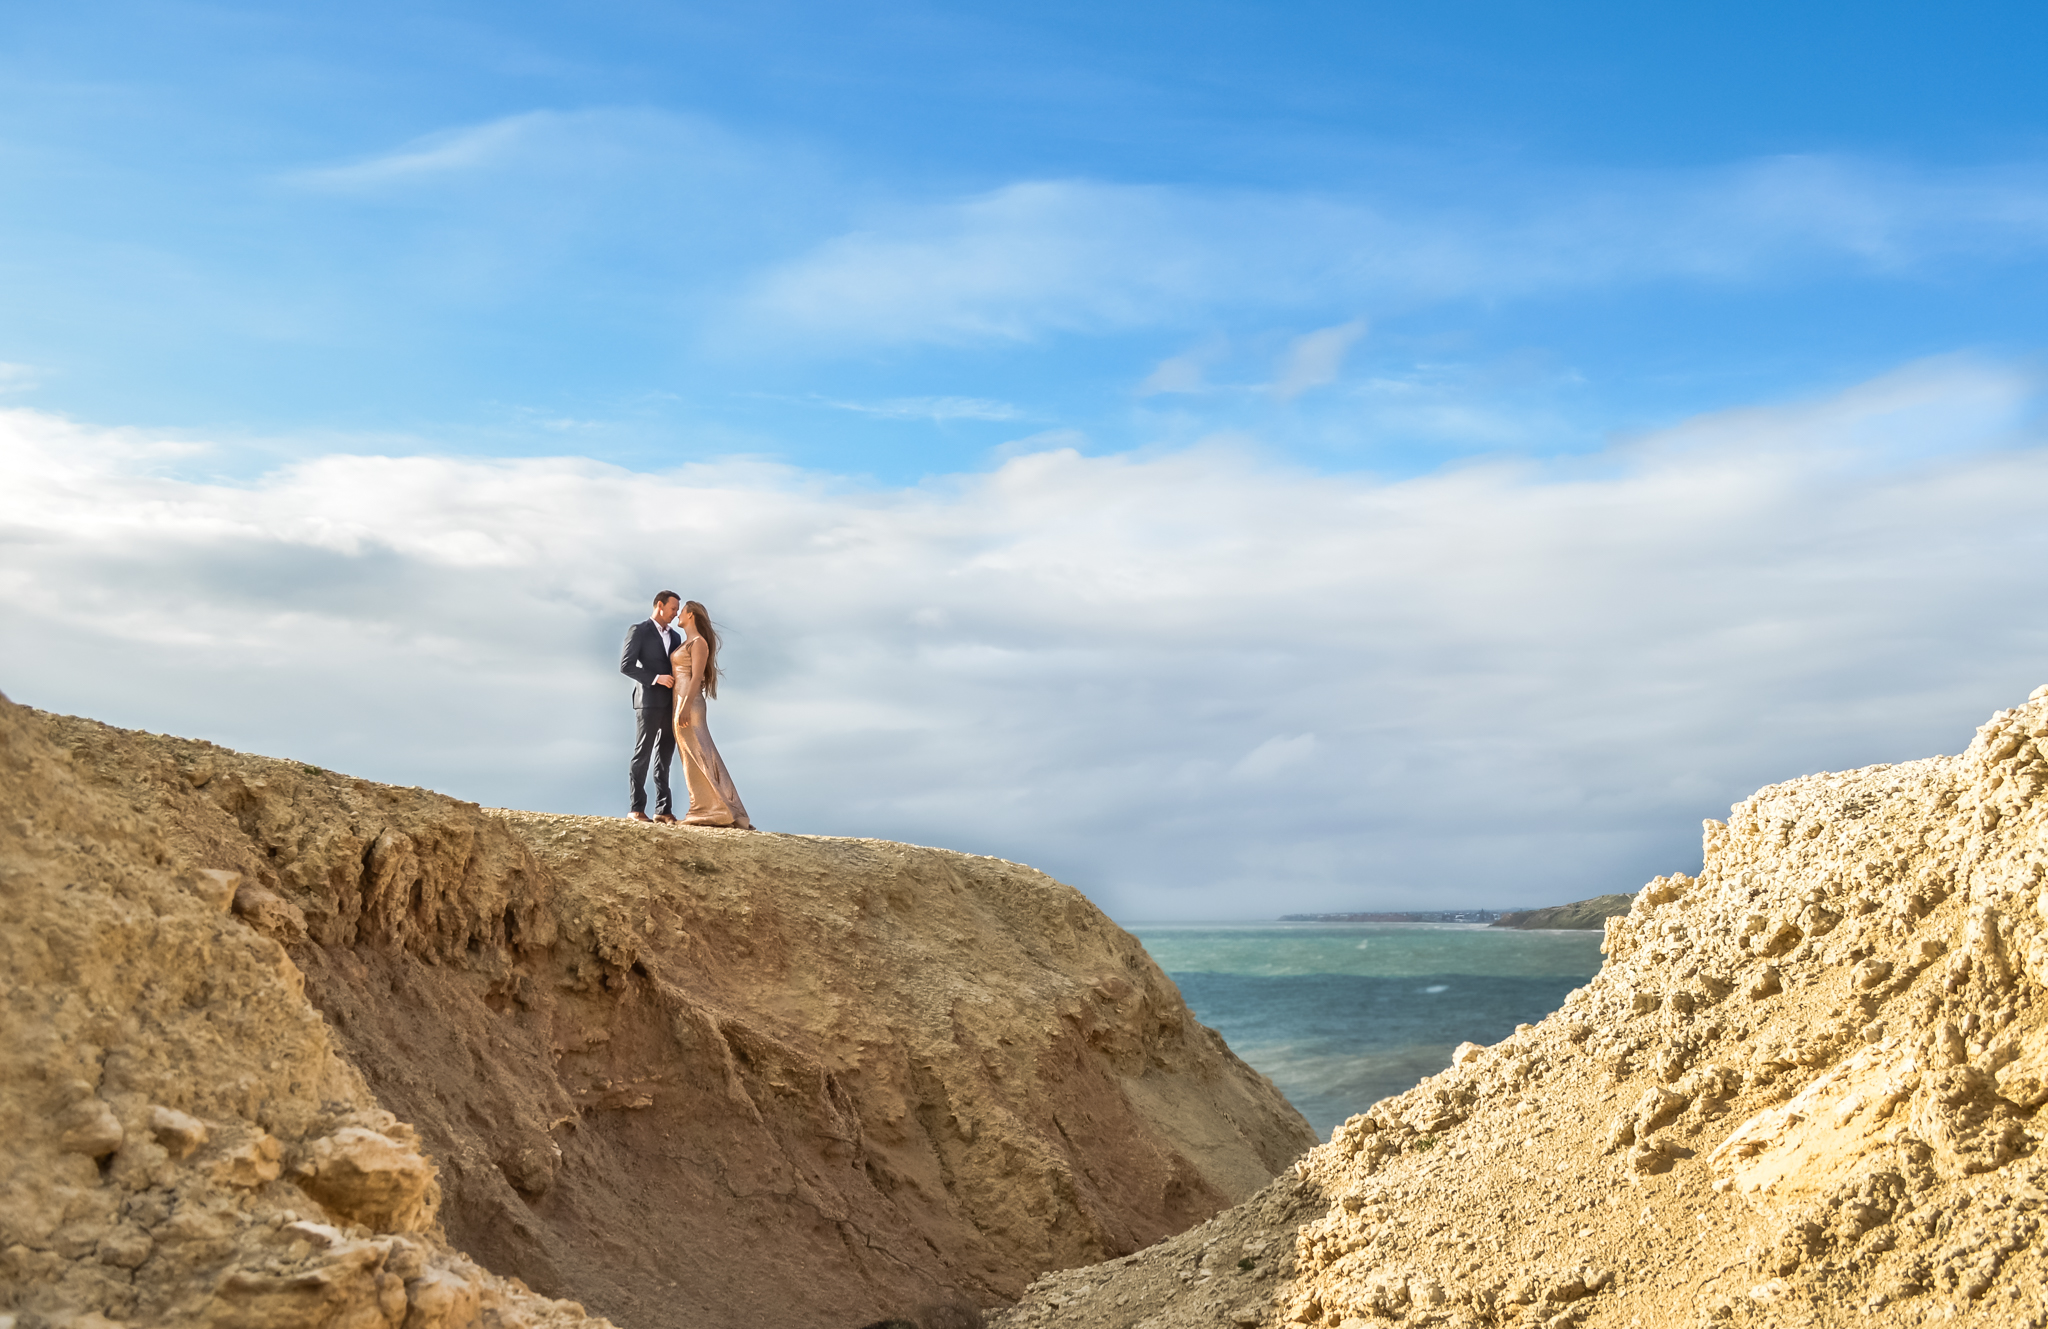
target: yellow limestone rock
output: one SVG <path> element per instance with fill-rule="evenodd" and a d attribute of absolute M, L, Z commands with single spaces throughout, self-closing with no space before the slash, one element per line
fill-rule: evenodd
<path fill-rule="evenodd" d="M 0 1066 L 0 1326 L 81 1329 L 167 1324 L 205 1329 L 392 1329 L 411 1314 L 407 1279 L 455 1280 L 472 1291 L 451 1304 L 478 1308 L 466 1326 L 523 1324 L 538 1329 L 590 1324 L 581 1307 L 534 1294 L 462 1260 L 436 1231 L 423 1233 L 400 1254 L 396 1240 L 362 1241 L 299 1218 L 313 1202 L 281 1174 L 321 1140 L 388 1120 L 305 996 L 303 976 L 279 944 L 228 910 L 251 861 L 210 874 L 226 841 L 178 839 L 199 787 L 145 745 L 110 755 L 58 732 L 49 718 L 0 702 Z"/>
<path fill-rule="evenodd" d="M 195 893 L 210 907 L 225 913 L 232 908 L 238 891 L 243 883 L 242 873 L 209 868 L 196 870 L 190 877 Z"/>
<path fill-rule="evenodd" d="M 1964 754 L 1808 777 L 1764 789 L 1704 827 L 1702 872 L 1655 878 L 1606 929 L 1604 969 L 1550 1017 L 1480 1052 L 1460 1047 L 1449 1069 L 1355 1117 L 1258 1196 L 1129 1260 L 1051 1274 L 991 1321 L 999 1329 L 1187 1329 L 1214 1324 L 1363 1329 L 1393 1325 L 1607 1327 L 2048 1325 L 2048 987 L 2048 687 L 1983 725 Z"/>
<path fill-rule="evenodd" d="M 470 1282 L 446 1272 L 434 1270 L 423 1274 L 406 1285 L 408 1307 L 403 1329 L 458 1329 L 476 1322 L 479 1306 L 477 1288 Z"/>
<path fill-rule="evenodd" d="M 299 1186 L 334 1215 L 377 1232 L 410 1232 L 424 1229 L 433 1221 L 440 1199 L 434 1168 L 413 1146 L 360 1126 L 350 1126 L 312 1142 L 293 1176 Z"/>
<path fill-rule="evenodd" d="M 260 1133 L 221 1154 L 212 1170 L 214 1178 L 225 1185 L 253 1189 L 275 1180 L 282 1174 L 282 1143 L 268 1133 Z"/>
<path fill-rule="evenodd" d="M 208 1129 L 203 1121 L 184 1112 L 158 1105 L 150 1108 L 149 1123 L 152 1135 L 173 1160 L 182 1160 L 207 1141 Z"/>
<path fill-rule="evenodd" d="M 87 1096 L 67 1107 L 59 1118 L 59 1147 L 67 1152 L 98 1158 L 111 1154 L 119 1148 L 125 1137 L 125 1131 L 113 1108 L 96 1097 Z"/>
<path fill-rule="evenodd" d="M 0 1149 L 0 1314 L 53 1324 L 94 1314 L 131 1324 L 553 1326 L 614 1309 L 637 1326 L 847 1327 L 902 1316 L 934 1329 L 1015 1297 L 1043 1270 L 1128 1256 L 1256 1192 L 1315 1141 L 1298 1112 L 1196 1020 L 1142 947 L 1071 889 L 1017 863 L 887 842 L 630 824 L 622 819 L 511 813 L 195 743 L 34 712 L 0 702 Z"/>

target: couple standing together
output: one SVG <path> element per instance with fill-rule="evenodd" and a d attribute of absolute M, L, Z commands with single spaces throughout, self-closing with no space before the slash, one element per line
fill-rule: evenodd
<path fill-rule="evenodd" d="M 634 624 L 626 635 L 619 671 L 633 681 L 636 733 L 630 770 L 631 820 L 674 823 L 669 773 L 670 760 L 681 751 L 689 801 L 683 824 L 754 829 L 706 726 L 706 696 L 717 697 L 719 638 L 706 610 L 698 601 L 682 602 L 676 592 L 663 590 L 654 599 L 652 617 Z M 652 761 L 656 796 L 654 817 L 647 816 L 645 778 Z"/>

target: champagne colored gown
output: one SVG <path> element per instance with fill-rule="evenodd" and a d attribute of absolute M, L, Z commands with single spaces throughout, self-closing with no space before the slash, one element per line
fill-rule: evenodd
<path fill-rule="evenodd" d="M 676 649 L 671 658 L 677 680 L 674 722 L 678 753 L 682 759 L 689 798 L 687 814 L 680 819 L 685 824 L 753 829 L 748 815 L 706 725 L 706 702 L 700 689 L 686 706 L 687 681 L 692 675 L 691 639 Z"/>

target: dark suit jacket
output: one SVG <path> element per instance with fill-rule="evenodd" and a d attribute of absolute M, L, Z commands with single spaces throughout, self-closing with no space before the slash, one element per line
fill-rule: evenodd
<path fill-rule="evenodd" d="M 634 681 L 633 704 L 636 709 L 654 708 L 666 713 L 673 709 L 674 694 L 671 688 L 658 685 L 653 681 L 658 675 L 674 673 L 667 649 L 663 647 L 660 634 L 651 620 L 641 620 L 629 628 L 622 650 L 620 672 Z M 672 626 L 668 633 L 674 646 L 682 643 L 682 633 Z"/>

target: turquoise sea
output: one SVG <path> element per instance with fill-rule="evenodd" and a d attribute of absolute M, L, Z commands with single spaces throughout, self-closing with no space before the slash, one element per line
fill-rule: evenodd
<path fill-rule="evenodd" d="M 1449 1066 L 1452 1049 L 1463 1040 L 1489 1044 L 1548 1014 L 1601 967 L 1600 932 L 1522 931 L 1456 924 L 1127 924 L 1174 980 L 1199 1019 L 1222 1033 L 1238 1056 L 1271 1078 L 1323 1136 L 1351 1115 Z"/>

